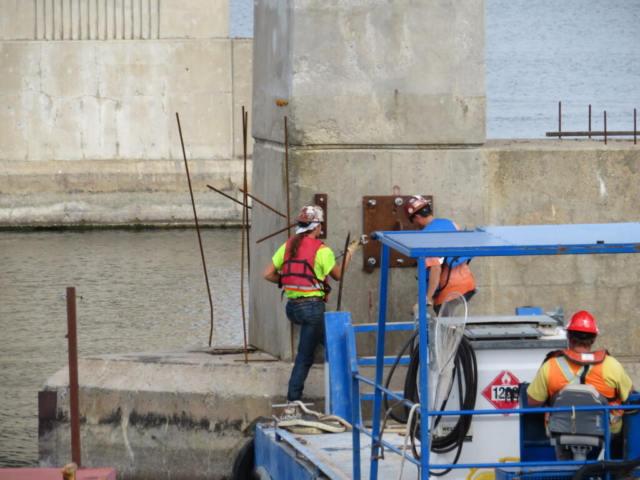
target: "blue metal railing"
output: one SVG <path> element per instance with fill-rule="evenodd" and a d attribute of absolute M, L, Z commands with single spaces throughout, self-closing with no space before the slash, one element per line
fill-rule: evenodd
<path fill-rule="evenodd" d="M 359 374 L 355 345 L 354 326 L 348 328 L 348 351 L 351 380 L 351 418 L 353 427 L 353 479 L 361 479 L 360 431 L 371 438 L 370 480 L 378 480 L 378 461 L 383 447 L 397 454 L 404 453 L 381 438 L 381 411 L 383 394 L 395 399 L 409 407 L 414 404 L 382 386 L 383 367 L 386 363 L 384 354 L 385 344 L 390 248 L 390 244 L 400 252 L 418 259 L 418 287 L 420 363 L 419 378 L 420 398 L 427 399 L 429 390 L 428 373 L 428 330 L 426 296 L 428 282 L 425 256 L 449 256 L 445 246 L 438 249 L 421 247 L 415 249 L 398 244 L 398 239 L 383 239 L 382 245 L 380 279 L 380 297 L 377 329 L 369 329 L 377 333 L 374 381 L 367 379 Z M 420 418 L 426 419 L 432 416 L 489 415 L 518 414 L 556 411 L 589 410 L 606 411 L 614 409 L 637 409 L 636 406 L 609 406 L 587 407 L 535 408 L 503 410 L 447 411 L 428 411 L 427 401 L 419 406 Z M 405 453 L 406 460 L 420 467 L 420 480 L 427 480 L 430 476 L 429 469 L 493 468 L 505 465 L 501 463 L 469 464 L 429 464 L 430 433 L 428 428 L 421 428 L 420 444 L 423 453 L 419 460 Z M 547 246 L 530 248 L 526 245 L 515 246 L 506 242 L 488 249 L 484 246 L 478 251 L 465 245 L 467 254 L 479 256 L 532 255 L 546 255 L 558 252 L 561 245 L 557 248 Z M 362 425 L 359 387 L 360 381 L 374 388 L 373 419 L 371 433 Z M 606 249 L 599 248 L 602 241 L 598 239 L 598 246 L 594 248 L 590 245 L 580 245 L 573 250 L 560 253 L 617 253 L 638 252 L 638 243 L 613 247 L 610 242 Z M 515 467 L 564 466 L 584 465 L 585 462 L 571 461 L 537 461 L 508 464 Z M 610 435 L 609 420 L 604 418 L 605 460 L 610 460 Z M 633 223 L 631 236 L 637 236 L 639 225 Z M 424 235 L 423 231 L 415 233 Z"/>

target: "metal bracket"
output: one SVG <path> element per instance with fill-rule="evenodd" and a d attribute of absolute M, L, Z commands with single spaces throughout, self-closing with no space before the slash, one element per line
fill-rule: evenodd
<path fill-rule="evenodd" d="M 325 219 L 324 223 L 323 228 L 318 238 L 323 239 L 327 239 L 328 221 L 328 194 L 315 194 L 315 204 L 323 208 L 324 212 Z"/>
<path fill-rule="evenodd" d="M 390 195 L 392 196 L 363 196 L 363 232 L 368 235 L 375 231 L 399 231 L 416 229 L 407 218 L 404 212 L 403 205 L 406 199 L 412 196 Z M 377 242 L 369 242 L 363 246 L 363 270 L 371 274 L 380 265 L 381 257 L 381 244 Z M 390 256 L 390 267 L 414 267 L 418 261 L 402 255 L 391 249 Z M 427 199 L 431 199 L 433 206 L 433 196 L 423 195 Z"/>

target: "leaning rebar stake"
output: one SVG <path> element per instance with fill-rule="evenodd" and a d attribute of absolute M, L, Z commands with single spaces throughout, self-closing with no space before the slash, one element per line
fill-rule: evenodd
<path fill-rule="evenodd" d="M 297 221 L 287 226 L 260 239 L 256 241 L 256 245 L 274 236 L 284 232 L 297 225 Z"/>
<path fill-rule="evenodd" d="M 344 277 L 346 266 L 347 257 L 346 255 L 350 240 L 350 232 L 349 230 L 345 243 L 344 251 L 343 253 L 344 257 L 341 266 L 341 274 L 339 288 L 337 304 L 337 311 L 341 311 L 341 304 L 343 287 L 344 281 Z"/>
<path fill-rule="evenodd" d="M 289 165 L 288 142 L 288 119 L 286 115 L 284 118 L 284 136 L 285 158 L 285 166 L 286 200 L 286 218 L 288 227 L 287 229 L 287 236 L 291 237 L 290 227 L 291 223 L 290 214 L 290 197 L 289 174 Z M 294 362 L 294 330 L 293 323 L 290 323 L 291 354 L 291 361 Z"/>
<path fill-rule="evenodd" d="M 212 186 L 207 184 L 206 186 L 210 189 L 220 194 L 236 203 L 243 206 L 243 202 L 240 201 L 235 198 L 228 195 Z M 249 206 L 247 207 L 250 209 L 253 207 Z"/>
<path fill-rule="evenodd" d="M 250 198 L 261 205 L 275 213 L 280 216 L 284 218 L 288 217 L 262 201 L 258 198 L 242 189 L 239 189 L 240 192 L 247 195 Z M 247 206 L 247 208 L 252 208 L 249 206 Z"/>
<path fill-rule="evenodd" d="M 245 249 L 245 240 L 247 216 L 247 192 L 246 157 L 246 120 L 245 109 L 243 105 L 242 110 L 243 132 L 244 158 L 244 178 L 243 180 L 244 186 L 242 216 L 242 221 L 241 262 L 240 290 L 241 300 L 241 304 L 243 328 L 244 354 L 244 359 L 246 365 L 248 362 L 248 350 L 247 339 L 246 318 L 244 296 L 244 271 Z"/>
<path fill-rule="evenodd" d="M 186 153 L 183 138 L 179 116 L 178 112 L 176 112 L 176 117 L 178 125 L 181 144 L 188 182 L 197 233 L 199 243 L 207 290 L 210 306 L 211 317 L 210 324 L 210 332 L 208 345 L 211 346 L 214 323 L 214 312 L 208 277 L 205 259 L 201 237 L 199 228 L 199 224 L 196 209 L 192 188 Z"/>

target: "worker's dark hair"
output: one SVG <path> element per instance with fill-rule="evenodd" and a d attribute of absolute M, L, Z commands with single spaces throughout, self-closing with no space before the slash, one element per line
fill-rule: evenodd
<path fill-rule="evenodd" d="M 578 347 L 590 348 L 596 340 L 597 334 L 588 332 L 568 330 L 567 332 L 567 336 L 572 345 Z"/>
<path fill-rule="evenodd" d="M 432 215 L 432 211 L 431 206 L 428 205 L 415 212 L 414 216 L 416 216 L 418 215 L 424 218 L 428 217 L 428 216 Z"/>
<path fill-rule="evenodd" d="M 295 234 L 292 241 L 291 241 L 289 249 L 290 257 L 293 258 L 297 257 L 300 245 L 304 236 L 307 236 L 312 230 L 301 233 Z M 307 228 L 312 222 L 302 222 L 298 221 L 298 227 Z"/>

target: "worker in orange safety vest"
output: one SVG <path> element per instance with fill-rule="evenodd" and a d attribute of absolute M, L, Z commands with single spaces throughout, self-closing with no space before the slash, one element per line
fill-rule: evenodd
<path fill-rule="evenodd" d="M 568 344 L 568 349 L 555 351 L 549 353 L 527 390 L 528 403 L 530 407 L 540 407 L 546 403 L 568 383 L 580 383 L 594 386 L 598 392 L 606 398 L 610 405 L 619 405 L 626 400 L 633 389 L 632 382 L 622 365 L 605 350 L 591 352 L 591 348 L 599 332 L 595 319 L 588 311 L 580 311 L 573 315 L 566 328 Z M 611 452 L 612 458 L 622 458 L 622 410 L 610 410 Z M 563 459 L 564 452 L 559 452 L 556 446 L 558 459 Z"/>

